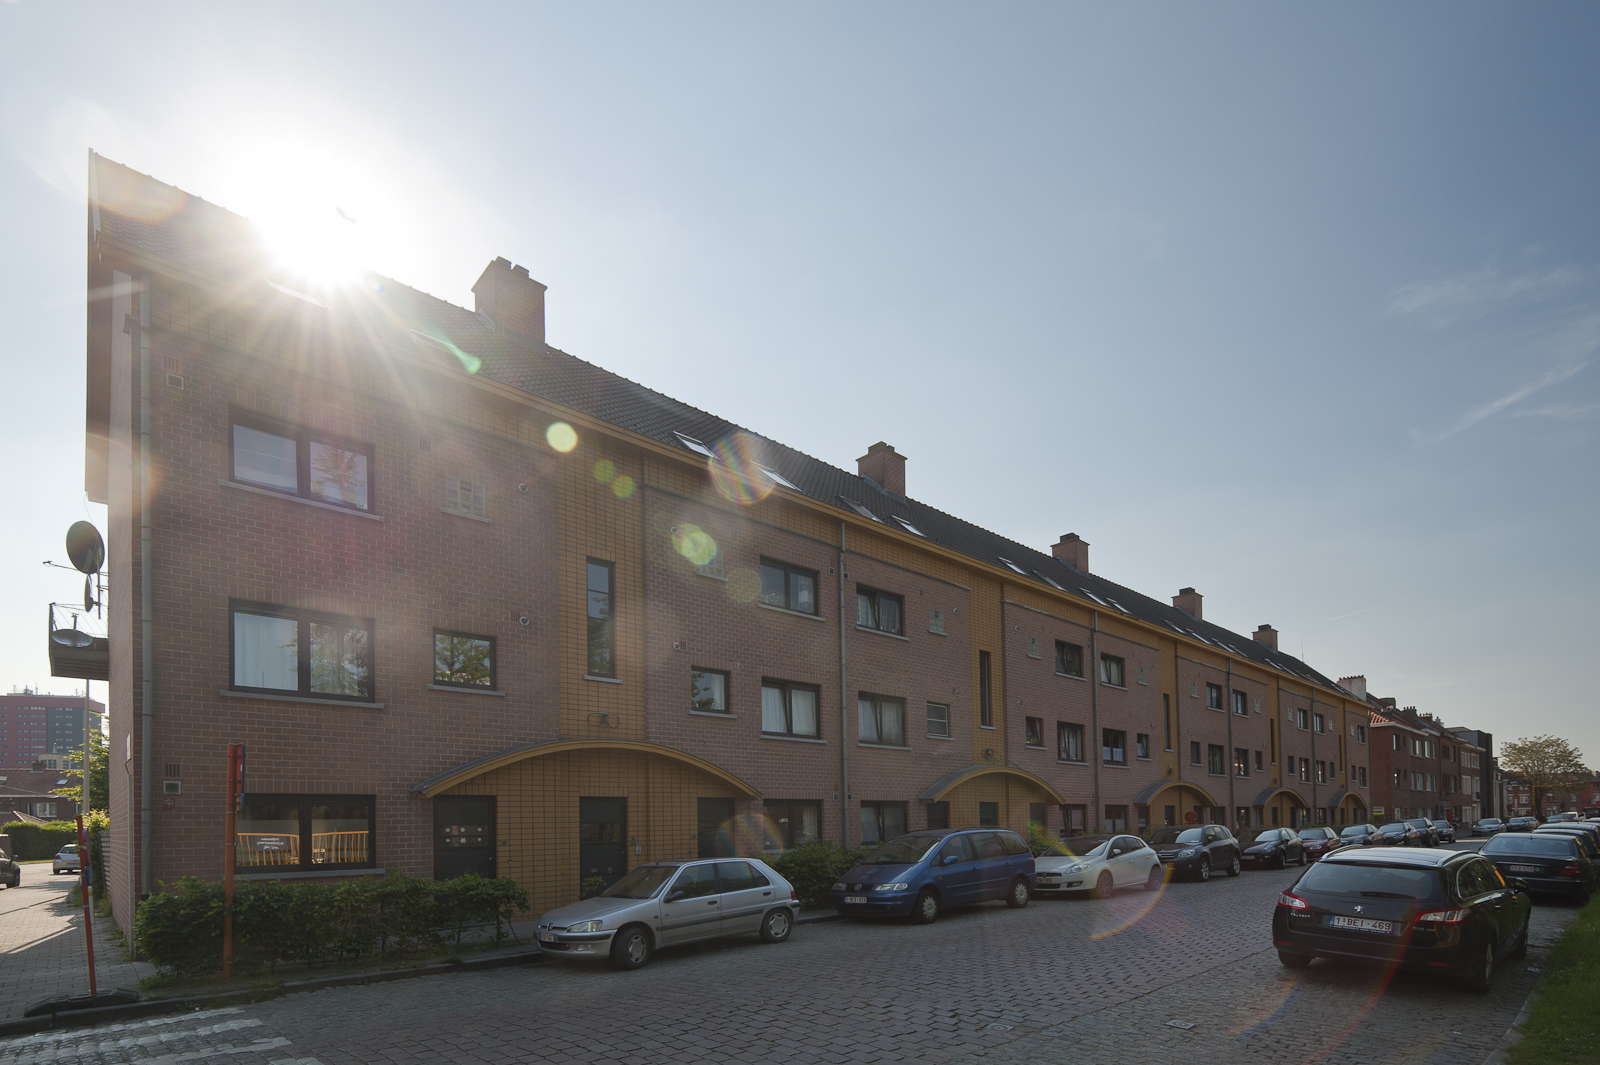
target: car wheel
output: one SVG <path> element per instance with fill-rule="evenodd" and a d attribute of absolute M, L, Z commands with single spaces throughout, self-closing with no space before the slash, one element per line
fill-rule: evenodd
<path fill-rule="evenodd" d="M 916 923 L 925 924 L 933 923 L 938 917 L 940 910 L 940 902 L 938 894 L 932 888 L 926 888 L 917 898 L 912 911 L 912 918 Z"/>
<path fill-rule="evenodd" d="M 614 937 L 611 952 L 611 961 L 615 967 L 625 970 L 635 970 L 643 966 L 649 959 L 652 952 L 651 940 L 647 931 L 639 926 L 629 926 L 619 931 Z"/>
<path fill-rule="evenodd" d="M 1302 849 L 1299 856 L 1298 863 L 1299 866 L 1303 867 L 1308 863 L 1307 855 L 1304 849 Z"/>
<path fill-rule="evenodd" d="M 1165 870 L 1162 864 L 1158 863 L 1150 869 L 1145 885 L 1145 889 L 1150 892 L 1159 891 L 1165 880 Z"/>
<path fill-rule="evenodd" d="M 1196 874 L 1198 880 L 1202 882 L 1210 881 L 1211 873 L 1211 869 L 1209 857 L 1202 857 L 1199 863 Z"/>
<path fill-rule="evenodd" d="M 1096 899 L 1109 899 L 1114 893 L 1114 880 L 1110 872 L 1106 871 L 1100 874 L 1096 881 L 1092 894 Z"/>
<path fill-rule="evenodd" d="M 1495 959 L 1492 943 L 1485 943 L 1472 970 L 1463 977 L 1463 982 L 1467 989 L 1476 993 L 1485 994 L 1491 990 Z"/>
<path fill-rule="evenodd" d="M 1529 943 L 1529 920 L 1525 919 L 1519 936 L 1508 956 L 1513 959 L 1521 959 L 1526 957 Z"/>
<path fill-rule="evenodd" d="M 781 943 L 788 939 L 792 930 L 793 922 L 792 915 L 787 908 L 779 907 L 770 911 L 764 916 L 760 929 L 760 938 L 766 943 Z"/>
<path fill-rule="evenodd" d="M 1288 864 L 1287 853 L 1280 853 L 1278 860 L 1277 867 L 1280 869 L 1286 869 Z"/>
<path fill-rule="evenodd" d="M 1232 856 L 1226 871 L 1229 877 L 1236 877 L 1240 875 L 1242 871 L 1242 863 L 1239 855 L 1236 851 Z"/>
<path fill-rule="evenodd" d="M 1291 969 L 1303 969 L 1309 966 L 1313 960 L 1312 956 L 1285 952 L 1280 950 L 1278 955 L 1281 965 Z"/>
<path fill-rule="evenodd" d="M 1007 906 L 1016 909 L 1025 907 L 1031 897 L 1031 893 L 1027 880 L 1022 877 L 1017 877 L 1012 884 L 1006 899 Z"/>

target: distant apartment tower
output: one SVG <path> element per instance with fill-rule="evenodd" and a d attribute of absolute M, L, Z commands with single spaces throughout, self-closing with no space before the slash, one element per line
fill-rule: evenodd
<path fill-rule="evenodd" d="M 44 755 L 65 754 L 82 748 L 84 696 L 43 695 L 25 688 L 0 696 L 0 768 L 28 769 Z M 96 714 L 104 713 L 104 704 L 91 700 L 91 707 Z"/>

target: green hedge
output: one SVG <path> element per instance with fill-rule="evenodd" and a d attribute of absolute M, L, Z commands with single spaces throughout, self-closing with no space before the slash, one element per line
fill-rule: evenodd
<path fill-rule="evenodd" d="M 319 965 L 345 959 L 436 949 L 453 939 L 458 945 L 469 928 L 493 924 L 496 943 L 510 934 L 509 921 L 530 906 L 527 892 L 510 879 L 487 879 L 471 874 L 441 883 L 393 872 L 382 878 L 364 877 L 327 885 L 268 881 L 236 882 L 234 896 L 234 969 L 241 973 L 275 969 L 281 964 Z M 186 877 L 143 902 L 134 921 L 138 945 L 150 962 L 183 976 L 204 975 L 220 971 L 224 900 L 222 884 Z"/>
<path fill-rule="evenodd" d="M 11 822 L 0 827 L 0 832 L 9 836 L 12 842 L 14 860 L 20 861 L 43 860 L 53 858 L 63 845 L 77 842 L 77 830 L 74 822 L 56 821 L 41 825 L 24 822 Z"/>
<path fill-rule="evenodd" d="M 802 903 L 807 906 L 824 906 L 830 904 L 830 891 L 834 883 L 869 854 L 872 848 L 853 850 L 824 841 L 814 841 L 796 847 L 770 863 L 775 870 L 792 884 Z"/>

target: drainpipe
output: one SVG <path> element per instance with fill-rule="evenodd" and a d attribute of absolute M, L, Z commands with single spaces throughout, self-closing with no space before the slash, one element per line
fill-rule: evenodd
<path fill-rule="evenodd" d="M 841 706 L 840 717 L 841 784 L 843 843 L 847 849 L 851 847 L 851 833 L 848 743 L 847 648 L 847 623 L 845 588 L 846 522 L 841 519 L 838 567 L 839 628 L 839 665 Z"/>
<path fill-rule="evenodd" d="M 1227 694 L 1224 707 L 1228 723 L 1228 748 L 1224 764 L 1228 774 L 1229 810 L 1224 822 L 1225 827 L 1230 826 L 1237 827 L 1237 808 L 1235 791 L 1237 774 L 1231 764 L 1235 754 L 1233 712 L 1232 708 L 1233 690 L 1231 686 L 1232 667 L 1231 656 L 1227 662 Z"/>
<path fill-rule="evenodd" d="M 149 381 L 150 353 L 148 335 L 150 320 L 149 275 L 142 279 L 139 296 L 139 382 L 140 396 L 139 423 L 140 531 L 141 693 L 140 810 L 140 900 L 148 898 L 151 893 L 152 780 L 154 705 L 153 682 L 153 615 L 151 579 L 152 529 L 150 512 L 152 495 L 150 474 L 151 440 Z"/>
<path fill-rule="evenodd" d="M 1101 681 L 1101 667 L 1097 641 L 1098 633 L 1098 611 L 1093 611 L 1092 616 L 1091 645 L 1091 720 L 1093 732 L 1091 739 L 1095 749 L 1092 760 L 1093 770 L 1094 819 L 1102 825 L 1105 819 L 1101 793 L 1101 766 L 1103 747 L 1098 711 L 1098 691 Z"/>
<path fill-rule="evenodd" d="M 1316 710 L 1315 689 L 1312 687 L 1310 700 L 1311 750 L 1311 758 L 1314 767 L 1316 762 Z M 1315 812 L 1318 807 L 1317 777 L 1314 770 L 1310 777 L 1312 796 L 1312 812 L 1313 824 L 1315 824 Z"/>

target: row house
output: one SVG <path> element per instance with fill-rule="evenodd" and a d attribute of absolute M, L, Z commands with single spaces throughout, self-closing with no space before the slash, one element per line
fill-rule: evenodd
<path fill-rule="evenodd" d="M 220 875 L 228 744 L 246 744 L 246 781 L 230 858 L 242 878 L 484 874 L 516 878 L 542 912 L 641 862 L 738 852 L 775 854 L 817 838 L 856 847 L 919 828 L 992 825 L 1060 834 L 1198 823 L 1256 826 L 1360 822 L 1372 808 L 1368 700 L 1281 650 L 1270 624 L 1244 636 L 1206 619 L 1198 591 L 1150 598 L 1092 571 L 1088 543 L 1073 533 L 1042 549 L 1007 539 L 910 496 L 904 456 L 880 440 L 849 472 L 576 358 L 544 342 L 545 286 L 503 258 L 484 269 L 470 311 L 380 276 L 315 290 L 275 272 L 244 219 L 95 155 L 90 161 L 86 490 L 108 506 L 110 748 L 113 753 L 109 887 L 118 924 L 162 881 Z"/>
<path fill-rule="evenodd" d="M 1470 824 L 1485 816 L 1493 792 L 1484 789 L 1483 771 L 1490 752 L 1468 738 L 1468 730 L 1449 730 L 1432 714 L 1419 712 L 1416 707 L 1397 708 L 1393 698 L 1371 698 L 1373 709 L 1370 725 L 1373 739 L 1374 815 L 1391 820 L 1422 817 Z M 1343 678 L 1343 683 L 1364 690 L 1364 677 Z"/>
<path fill-rule="evenodd" d="M 1503 780 L 1508 816 L 1534 816 L 1545 818 L 1559 812 L 1575 812 L 1587 815 L 1600 815 L 1600 773 L 1592 773 L 1589 779 L 1574 787 L 1541 789 L 1536 807 L 1532 786 L 1527 782 L 1508 775 Z"/>

